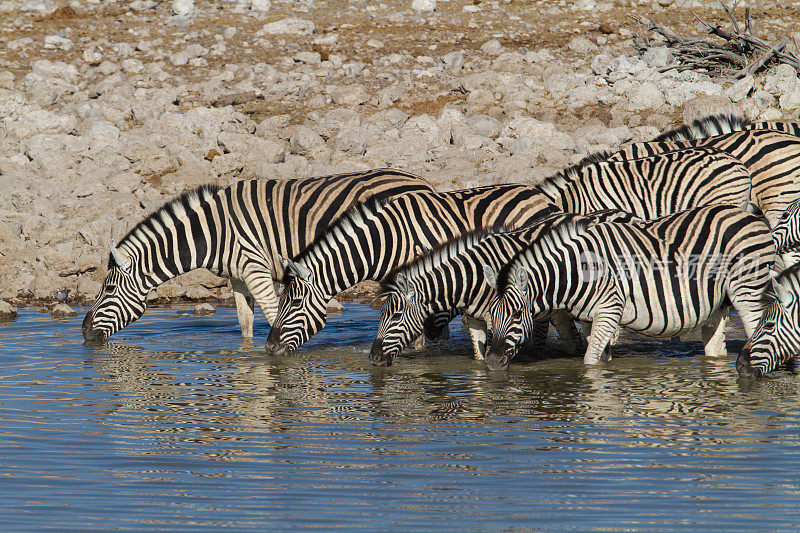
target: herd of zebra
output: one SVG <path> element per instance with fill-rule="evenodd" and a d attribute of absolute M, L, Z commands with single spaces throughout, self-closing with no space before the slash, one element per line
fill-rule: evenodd
<path fill-rule="evenodd" d="M 363 280 L 380 281 L 385 299 L 369 360 L 387 366 L 415 337 L 439 337 L 453 318 L 461 315 L 470 332 L 475 356 L 492 369 L 504 369 L 520 351 L 542 344 L 552 321 L 568 353 L 582 354 L 587 365 L 607 359 L 620 327 L 652 337 L 676 337 L 700 329 L 707 356 L 726 355 L 725 330 L 728 313 L 735 308 L 749 338 L 735 363 L 740 376 L 761 376 L 791 361 L 800 348 L 800 184 L 800 124 L 777 122 L 751 123 L 734 117 L 716 116 L 692 122 L 648 142 L 633 144 L 617 152 L 594 154 L 535 185 L 509 184 L 438 193 L 423 178 L 389 169 L 305 179 L 240 181 L 227 188 L 208 185 L 184 194 L 161 207 L 137 225 L 111 249 L 107 274 L 97 299 L 82 323 L 86 341 L 104 340 L 144 314 L 148 294 L 161 283 L 199 267 L 230 279 L 243 337 L 252 337 L 256 302 L 272 326 L 265 348 L 272 355 L 290 354 L 326 325 L 328 303 L 339 293 Z M 576 319 L 589 334 L 585 339 L 575 324 Z"/>

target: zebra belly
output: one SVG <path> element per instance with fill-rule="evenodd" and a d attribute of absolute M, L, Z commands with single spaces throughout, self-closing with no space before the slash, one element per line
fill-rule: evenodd
<path fill-rule="evenodd" d="M 632 286 L 628 296 L 621 323 L 624 328 L 647 336 L 659 338 L 669 338 L 684 335 L 696 330 L 707 323 L 712 313 L 723 306 L 722 279 L 714 279 L 715 283 L 710 286 L 703 280 L 689 280 L 685 274 L 681 276 L 678 272 L 667 272 L 662 275 L 656 274 L 640 280 L 638 286 Z"/>

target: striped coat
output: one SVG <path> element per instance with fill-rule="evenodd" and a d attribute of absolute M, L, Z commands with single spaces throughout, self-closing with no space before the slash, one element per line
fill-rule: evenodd
<path fill-rule="evenodd" d="M 519 185 L 500 185 L 440 193 L 420 192 L 407 194 L 384 203 L 372 202 L 361 204 L 349 212 L 306 249 L 293 261 L 286 263 L 290 274 L 289 282 L 281 297 L 278 314 L 266 344 L 267 351 L 276 354 L 291 353 L 324 327 L 327 316 L 327 304 L 334 295 L 363 280 L 381 280 L 392 271 L 423 253 L 466 232 L 481 228 L 502 225 L 518 228 L 556 210 L 536 188 Z"/>
<path fill-rule="evenodd" d="M 497 282 L 497 297 L 490 307 L 494 338 L 485 359 L 490 368 L 504 368 L 530 333 L 534 316 L 562 309 L 578 319 L 593 322 L 584 362 L 593 363 L 600 361 L 612 337 L 620 325 L 630 330 L 653 337 L 675 337 L 702 327 L 708 355 L 725 352 L 720 342 L 727 305 L 734 305 L 750 336 L 763 310 L 761 295 L 769 283 L 769 271 L 775 259 L 775 250 L 767 227 L 755 216 L 737 208 L 726 206 L 711 206 L 687 211 L 652 221 L 623 223 L 607 222 L 588 227 L 585 223 L 570 222 L 557 226 L 519 254 L 501 270 Z"/>
<path fill-rule="evenodd" d="M 355 204 L 371 198 L 382 199 L 409 192 L 432 190 L 429 184 L 416 176 L 396 170 L 380 169 L 320 178 L 240 181 L 227 188 L 205 186 L 185 194 L 166 204 L 139 223 L 113 248 L 109 260 L 109 271 L 97 300 L 87 314 L 83 324 L 84 337 L 90 340 L 106 338 L 143 314 L 149 292 L 168 280 L 197 268 L 205 268 L 218 275 L 230 278 L 243 337 L 253 337 L 254 302 L 258 304 L 269 321 L 276 317 L 277 301 L 273 282 L 281 279 L 283 272 L 279 257 L 294 257 L 310 242 L 319 236 L 330 223 Z"/>

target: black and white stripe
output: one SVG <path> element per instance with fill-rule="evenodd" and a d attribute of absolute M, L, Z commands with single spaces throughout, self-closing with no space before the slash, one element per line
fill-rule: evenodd
<path fill-rule="evenodd" d="M 96 302 L 87 314 L 83 324 L 84 337 L 91 340 L 104 339 L 135 320 L 144 313 L 148 293 L 159 285 L 183 273 L 205 267 L 214 273 L 231 279 L 243 337 L 253 337 L 254 302 L 258 304 L 270 322 L 276 317 L 277 299 L 273 282 L 284 275 L 278 257 L 293 257 L 325 230 L 328 224 L 358 202 L 372 198 L 383 199 L 408 192 L 433 190 L 428 183 L 408 173 L 385 169 L 318 178 L 240 181 L 227 188 L 208 185 L 186 193 L 166 204 L 135 226 L 112 250 L 108 266 L 108 273 Z"/>
<path fill-rule="evenodd" d="M 743 377 L 759 377 L 790 361 L 800 350 L 800 265 L 794 265 L 773 279 L 772 287 L 764 293 L 766 307 L 747 343 L 738 356 L 736 365 L 739 375 Z"/>
<path fill-rule="evenodd" d="M 759 218 L 735 207 L 711 206 L 690 210 L 648 222 L 607 222 L 589 226 L 584 222 L 569 221 L 556 226 L 519 254 L 499 272 L 496 299 L 490 305 L 493 339 L 485 361 L 490 368 L 505 368 L 520 346 L 530 335 L 534 317 L 561 309 L 581 320 L 593 322 L 584 362 L 592 364 L 602 359 L 610 341 L 620 325 L 635 332 L 656 337 L 676 337 L 701 327 L 707 355 L 727 353 L 721 340 L 728 304 L 737 310 L 748 335 L 752 333 L 763 309 L 761 295 L 769 283 L 769 272 L 775 258 L 774 246 L 768 229 Z"/>
<path fill-rule="evenodd" d="M 632 220 L 633 216 L 625 212 L 610 210 L 588 216 L 557 213 L 518 230 L 487 229 L 464 235 L 425 254 L 390 274 L 382 284 L 382 293 L 386 298 L 381 310 L 379 327 L 369 358 L 375 364 L 388 365 L 412 340 L 422 333 L 427 317 L 451 310 L 463 316 L 470 330 L 476 358 L 482 359 L 486 348 L 488 303 L 495 297 L 494 284 L 487 281 L 484 271 L 497 272 L 520 251 L 531 244 L 537 237 L 557 224 L 573 219 L 588 220 L 592 223 L 613 220 Z M 582 347 L 582 340 L 569 317 L 559 316 L 553 320 L 568 352 L 577 353 Z M 543 339 L 534 337 L 534 342 L 541 343 Z"/>
<path fill-rule="evenodd" d="M 519 185 L 499 185 L 442 193 L 422 192 L 407 194 L 384 203 L 370 202 L 357 206 L 298 256 L 295 261 L 286 263 L 291 278 L 281 296 L 277 320 L 272 327 L 266 346 L 268 352 L 278 354 L 291 353 L 324 327 L 327 316 L 327 303 L 338 293 L 364 280 L 382 280 L 393 270 L 427 251 L 464 233 L 481 228 L 502 225 L 512 228 L 522 226 L 556 210 L 536 188 Z"/>
<path fill-rule="evenodd" d="M 800 252 L 800 199 L 789 205 L 773 228 L 772 233 L 776 248 L 779 254 L 790 252 Z"/>
<path fill-rule="evenodd" d="M 738 159 L 713 148 L 688 148 L 627 159 L 614 159 L 610 153 L 593 154 L 575 165 L 544 179 L 537 186 L 552 202 L 565 212 L 586 214 L 606 209 L 621 209 L 644 219 L 652 219 L 696 207 L 715 204 L 726 204 L 741 207 L 749 203 L 751 179 L 747 169 Z"/>
<path fill-rule="evenodd" d="M 750 125 L 748 129 L 708 137 L 698 124 L 684 126 L 663 134 L 651 142 L 632 144 L 609 156 L 608 161 L 619 161 L 649 157 L 662 153 L 691 148 L 711 148 L 725 153 L 741 162 L 746 168 L 751 178 L 750 202 L 760 210 L 770 228 L 774 227 L 778 220 L 791 203 L 800 199 L 800 127 L 795 123 L 763 122 Z M 708 121 L 719 120 L 719 116 L 702 120 Z"/>

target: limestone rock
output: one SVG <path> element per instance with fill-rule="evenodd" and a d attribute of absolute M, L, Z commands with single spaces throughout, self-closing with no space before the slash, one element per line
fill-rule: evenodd
<path fill-rule="evenodd" d="M 68 305 L 64 303 L 60 303 L 55 306 L 51 312 L 53 318 L 64 318 L 76 316 L 76 311 Z"/>
<path fill-rule="evenodd" d="M 199 316 L 207 316 L 215 313 L 216 309 L 212 305 L 208 303 L 203 303 L 194 307 L 193 311 L 192 311 L 194 315 Z"/>
<path fill-rule="evenodd" d="M 3 300 L 0 300 L 0 321 L 7 321 L 12 320 L 18 316 L 18 312 L 11 304 Z"/>

